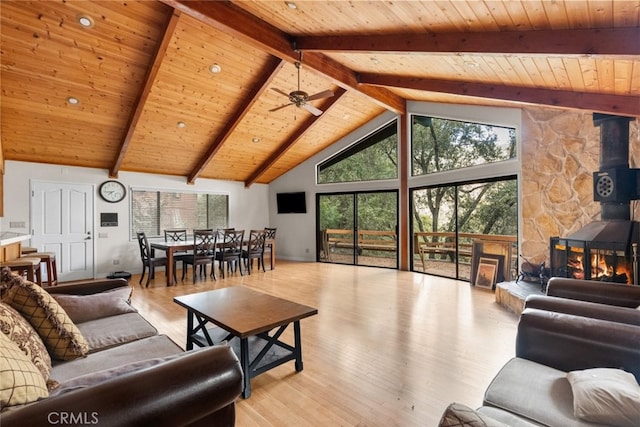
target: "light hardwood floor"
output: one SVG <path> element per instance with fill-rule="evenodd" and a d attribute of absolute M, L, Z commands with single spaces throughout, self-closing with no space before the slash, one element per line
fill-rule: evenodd
<path fill-rule="evenodd" d="M 236 426 L 436 426 L 446 405 L 454 400 L 477 408 L 481 403 L 484 390 L 500 368 L 514 353 L 517 316 L 495 303 L 492 292 L 471 287 L 468 283 L 403 271 L 329 264 L 279 261 L 275 270 L 254 272 L 251 276 L 228 275 L 226 279 L 210 280 L 193 284 L 190 276 L 177 286 L 165 287 L 165 275 L 159 270 L 148 288 L 137 285 L 139 275 L 134 275 L 130 283 L 135 286 L 133 303 L 157 328 L 184 347 L 186 330 L 186 311 L 172 301 L 174 296 L 232 286 L 245 286 L 273 295 L 318 308 L 319 314 L 301 321 L 304 370 L 297 374 L 291 361 L 252 380 L 252 395 L 248 400 L 238 399 Z M 286 330 L 284 339 L 292 343 L 292 330 Z"/>

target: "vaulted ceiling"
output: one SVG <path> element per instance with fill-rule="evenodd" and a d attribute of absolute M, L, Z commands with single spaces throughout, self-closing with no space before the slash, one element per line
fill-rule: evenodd
<path fill-rule="evenodd" d="M 247 185 L 270 182 L 385 111 L 405 113 L 407 100 L 447 103 L 505 106 L 541 105 L 640 117 L 640 1 L 477 1 L 243 1 L 1 1 L 1 151 L 3 159 L 102 168 L 115 178 L 121 170 L 184 176 L 189 183 L 202 178 L 242 181 Z M 286 95 L 298 89 L 298 75 L 301 90 L 311 95 L 330 90 L 334 96 L 308 101 L 306 105 L 277 108 L 291 102 Z M 295 64 L 302 59 L 299 75 Z"/>

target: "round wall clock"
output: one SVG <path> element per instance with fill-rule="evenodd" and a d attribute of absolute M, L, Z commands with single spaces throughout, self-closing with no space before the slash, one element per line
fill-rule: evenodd
<path fill-rule="evenodd" d="M 109 180 L 102 183 L 99 188 L 99 195 L 106 201 L 112 203 L 120 202 L 125 198 L 126 194 L 126 189 L 124 185 L 118 181 L 113 180 Z"/>

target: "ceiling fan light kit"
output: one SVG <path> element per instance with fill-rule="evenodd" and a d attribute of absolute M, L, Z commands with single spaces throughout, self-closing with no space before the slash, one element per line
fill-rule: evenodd
<path fill-rule="evenodd" d="M 310 101 L 331 97 L 335 95 L 332 90 L 327 90 L 311 95 L 300 89 L 300 70 L 302 63 L 302 52 L 300 52 L 300 60 L 295 63 L 297 70 L 298 83 L 297 90 L 288 93 L 276 88 L 271 88 L 276 92 L 289 98 L 289 103 L 270 110 L 268 111 L 273 112 L 289 106 L 294 105 L 299 108 L 303 108 L 316 116 L 320 116 L 323 112 L 319 109 L 307 103 Z"/>

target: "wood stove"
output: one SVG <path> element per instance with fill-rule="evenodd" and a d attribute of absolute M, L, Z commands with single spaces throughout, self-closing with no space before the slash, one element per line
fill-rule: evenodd
<path fill-rule="evenodd" d="M 640 199 L 640 169 L 629 169 L 629 123 L 634 118 L 597 114 L 593 114 L 594 125 L 601 127 L 600 156 L 600 171 L 594 173 L 594 200 L 599 201 L 601 205 L 601 220 L 592 222 L 566 238 L 552 237 L 550 241 L 551 276 L 581 279 L 608 281 L 638 285 L 638 276 L 637 248 L 640 238 L 640 223 L 631 219 L 630 201 Z"/>
<path fill-rule="evenodd" d="M 626 221 L 614 224 L 610 221 L 597 221 L 588 225 L 576 233 L 567 238 L 551 237 L 551 276 L 581 279 L 606 281 L 630 284 L 638 284 L 635 277 L 637 266 L 638 222 L 632 221 Z M 582 237 L 581 232 L 593 232 L 594 238 Z"/>

